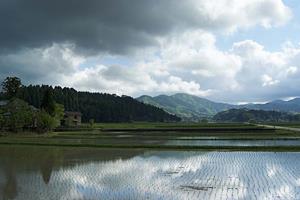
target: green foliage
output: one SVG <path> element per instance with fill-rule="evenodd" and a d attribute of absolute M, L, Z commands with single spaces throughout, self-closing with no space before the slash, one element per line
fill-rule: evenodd
<path fill-rule="evenodd" d="M 64 114 L 64 110 L 63 105 L 57 104 L 55 105 L 55 109 L 54 116 L 49 115 L 45 110 L 40 111 L 29 105 L 25 101 L 15 98 L 14 98 L 9 101 L 9 103 L 1 108 L 0 109 L 0 130 L 3 129 L 15 132 L 24 131 L 22 130 L 27 129 L 33 130 L 36 128 L 40 132 L 47 132 L 60 125 L 60 121 Z"/>
<path fill-rule="evenodd" d="M 295 115 L 283 112 L 273 111 L 256 110 L 240 109 L 232 109 L 230 110 L 221 112 L 215 115 L 213 118 L 215 121 L 232 122 L 248 122 L 252 123 L 257 122 L 295 122 L 300 120 L 298 115 Z"/>
<path fill-rule="evenodd" d="M 82 114 L 82 122 L 89 122 L 89 119 L 93 119 L 97 122 L 120 122 L 143 121 L 157 122 L 172 121 L 180 121 L 178 117 L 168 113 L 159 108 L 139 102 L 131 97 L 125 96 L 119 96 L 112 94 L 99 93 L 79 92 L 71 88 L 52 87 L 47 85 L 37 86 L 30 85 L 26 87 L 22 87 L 19 93 L 19 98 L 23 99 L 38 108 L 47 107 L 41 100 L 49 89 L 53 95 L 54 102 L 64 105 L 66 111 L 80 111 Z"/>
<path fill-rule="evenodd" d="M 136 99 L 141 102 L 155 106 L 163 109 L 170 113 L 175 114 L 180 117 L 186 121 L 199 121 L 202 117 L 210 118 L 219 112 L 234 108 L 238 109 L 245 108 L 251 110 L 263 110 L 270 111 L 274 110 L 277 111 L 299 113 L 300 111 L 300 98 L 296 98 L 289 101 L 284 101 L 278 100 L 274 101 L 264 104 L 253 104 L 239 105 L 235 105 L 220 103 L 213 102 L 206 99 L 191 95 L 182 93 L 169 96 L 161 95 L 154 97 L 144 95 Z"/>
<path fill-rule="evenodd" d="M 5 119 L 3 113 L 4 115 L 4 109 L 0 108 L 0 132 L 4 127 L 5 123 Z"/>
<path fill-rule="evenodd" d="M 55 108 L 55 103 L 52 92 L 49 88 L 48 90 L 46 90 L 42 101 L 41 108 L 43 109 L 49 114 L 54 117 L 55 116 L 55 112 L 56 106 Z"/>
<path fill-rule="evenodd" d="M 55 104 L 54 107 L 53 117 L 49 113 L 42 109 L 42 110 L 38 112 L 36 116 L 37 122 L 37 128 L 38 132 L 48 132 L 59 126 L 60 124 L 61 119 L 63 119 L 64 113 L 64 106 L 60 104 Z"/>
<path fill-rule="evenodd" d="M 94 120 L 95 119 L 90 119 L 89 122 L 90 127 L 93 128 L 95 123 Z"/>
<path fill-rule="evenodd" d="M 60 121 L 64 118 L 64 106 L 61 104 L 57 104 L 56 102 L 54 112 L 54 117 L 56 124 L 55 122 L 55 127 L 58 127 L 60 125 Z"/>
<path fill-rule="evenodd" d="M 9 102 L 3 109 L 2 114 L 2 119 L 3 127 L 7 127 L 12 131 L 16 132 L 20 131 L 24 128 L 33 126 L 32 125 L 34 120 L 34 112 L 32 108 L 24 101 L 16 98 L 12 98 Z"/>
<path fill-rule="evenodd" d="M 9 99 L 13 97 L 16 97 L 17 94 L 21 86 L 22 86 L 21 81 L 18 77 L 9 77 L 5 78 L 5 79 L 2 84 L 2 89 L 4 93 L 5 96 Z"/>
<path fill-rule="evenodd" d="M 208 123 L 208 119 L 204 118 L 202 120 L 201 118 L 201 123 Z"/>
<path fill-rule="evenodd" d="M 229 109 L 235 107 L 232 105 L 212 102 L 212 101 L 192 95 L 180 93 L 171 96 L 161 95 L 154 97 L 146 96 L 142 96 L 137 99 L 138 101 L 158 107 L 163 109 L 180 117 L 186 121 L 199 121 L 203 118 L 209 118 L 218 112 Z"/>
<path fill-rule="evenodd" d="M 42 110 L 37 113 L 37 128 L 38 132 L 47 132 L 52 130 L 57 126 L 57 122 L 55 118 L 49 115 L 46 111 Z"/>

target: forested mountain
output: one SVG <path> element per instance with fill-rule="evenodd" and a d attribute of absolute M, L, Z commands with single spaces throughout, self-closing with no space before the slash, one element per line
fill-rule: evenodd
<path fill-rule="evenodd" d="M 182 93 L 180 93 L 173 95 L 169 96 L 165 95 L 161 95 L 154 97 L 144 95 L 136 99 L 147 104 L 153 105 L 163 109 L 170 113 L 175 114 L 183 119 L 188 120 L 198 120 L 202 118 L 209 118 L 221 111 L 236 107 L 236 106 L 228 104 L 221 103 L 217 103 L 206 99 L 191 95 Z"/>
<path fill-rule="evenodd" d="M 300 121 L 300 116 L 298 113 L 297 115 L 284 112 L 273 111 L 255 110 L 250 110 L 243 108 L 245 109 L 232 109 L 225 111 L 220 112 L 213 117 L 214 122 L 215 121 L 222 122 L 252 122 L 250 121 L 257 122 L 295 122 Z"/>
<path fill-rule="evenodd" d="M 87 122 L 88 120 L 93 119 L 97 122 L 117 122 L 140 121 L 178 121 L 181 119 L 176 116 L 168 113 L 159 108 L 142 103 L 128 96 L 119 96 L 112 94 L 99 93 L 79 92 L 72 88 L 52 87 L 47 85 L 37 86 L 30 85 L 28 86 L 24 86 L 18 91 L 17 97 L 24 100 L 35 107 L 40 108 L 43 96 L 47 90 L 51 91 L 56 102 L 64 105 L 66 111 L 80 111 L 82 114 L 82 118 L 83 122 Z"/>
<path fill-rule="evenodd" d="M 263 104 L 248 104 L 240 106 L 240 107 L 244 107 L 249 109 L 264 110 L 271 110 L 288 112 L 292 112 L 296 113 L 300 112 L 300 98 L 296 98 L 288 101 L 278 100 L 273 101 Z"/>
<path fill-rule="evenodd" d="M 204 118 L 210 118 L 219 112 L 234 108 L 245 108 L 255 110 L 278 111 L 283 112 L 287 112 L 300 113 L 300 98 L 296 98 L 292 100 L 288 101 L 277 100 L 264 104 L 253 104 L 237 105 L 221 103 L 214 102 L 209 100 L 188 94 L 177 94 L 169 96 L 165 95 L 161 95 L 154 97 L 144 95 L 136 99 L 147 104 L 153 105 L 163 109 L 170 113 L 175 114 L 180 117 L 186 120 L 198 120 Z"/>

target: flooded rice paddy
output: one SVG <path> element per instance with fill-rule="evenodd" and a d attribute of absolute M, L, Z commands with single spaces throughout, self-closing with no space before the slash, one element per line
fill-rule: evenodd
<path fill-rule="evenodd" d="M 287 140 L 289 139 L 281 140 L 231 140 L 200 140 L 194 139 L 196 140 L 171 140 L 166 142 L 165 145 L 170 145 L 191 146 L 238 146 L 236 147 L 251 146 L 263 147 L 270 146 L 268 147 L 277 146 L 300 146 L 300 140 Z"/>
<path fill-rule="evenodd" d="M 286 152 L 213 152 L 189 151 L 156 151 L 80 148 L 67 148 L 27 146 L 5 146 L 0 146 L 0 199 L 173 199 L 275 199 L 300 199 L 300 153 Z"/>

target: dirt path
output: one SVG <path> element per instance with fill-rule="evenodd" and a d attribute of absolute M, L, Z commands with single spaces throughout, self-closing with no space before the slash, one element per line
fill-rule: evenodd
<path fill-rule="evenodd" d="M 272 128 L 284 130 L 288 130 L 293 131 L 300 132 L 300 128 L 296 128 L 286 127 L 280 126 L 266 125 L 258 125 L 257 123 L 257 127 L 258 126 L 269 128 Z"/>

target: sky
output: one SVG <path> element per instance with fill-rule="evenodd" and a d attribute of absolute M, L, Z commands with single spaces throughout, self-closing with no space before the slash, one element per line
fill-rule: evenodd
<path fill-rule="evenodd" d="M 161 94 L 188 93 L 216 101 L 232 103 L 255 102 L 263 102 L 279 99 L 287 99 L 300 96 L 300 0 L 294 0 L 179 0 L 85 0 L 63 0 L 0 0 L 0 79 L 10 76 L 18 76 L 26 84 L 46 84 L 72 87 L 81 91 L 103 92 L 136 97 L 143 95 L 155 96 Z"/>

